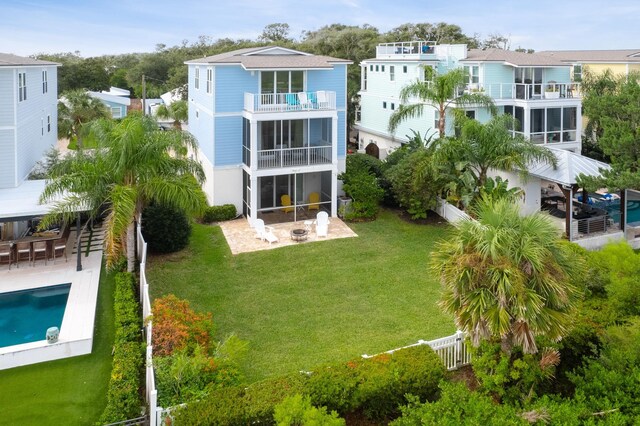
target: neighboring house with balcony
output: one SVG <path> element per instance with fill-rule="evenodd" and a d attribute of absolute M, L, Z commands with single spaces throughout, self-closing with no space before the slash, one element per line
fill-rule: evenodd
<path fill-rule="evenodd" d="M 372 144 L 376 146 L 382 158 L 406 141 L 413 131 L 424 135 L 437 137 L 438 110 L 434 107 L 425 109 L 422 116 L 404 121 L 393 135 L 388 130 L 389 117 L 398 107 L 400 90 L 406 85 L 417 80 L 428 81 L 434 73 L 444 73 L 456 68 L 464 67 L 468 75 L 468 83 L 459 90 L 482 92 L 493 98 L 500 114 L 510 114 L 519 120 L 520 128 L 518 132 L 536 143 L 547 144 L 579 152 L 581 145 L 581 104 L 579 84 L 572 82 L 570 65 L 546 55 L 507 51 L 499 49 L 467 50 L 466 45 L 438 45 L 432 42 L 415 41 L 382 44 L 377 47 L 376 58 L 361 62 L 362 73 L 360 109 L 355 128 L 359 133 L 359 148 L 363 151 Z M 491 117 L 487 108 L 467 106 L 466 116 L 485 122 Z M 453 117 L 448 114 L 446 135 L 454 135 Z"/>
<path fill-rule="evenodd" d="M 608 69 L 615 75 L 628 75 L 632 72 L 640 72 L 640 49 L 622 49 L 620 50 L 575 50 L 553 51 L 543 51 L 538 53 L 543 55 L 547 55 L 567 64 L 572 66 L 572 73 L 573 81 L 580 82 L 582 79 L 584 71 L 588 70 L 595 74 L 601 73 Z"/>
<path fill-rule="evenodd" d="M 326 57 L 274 46 L 243 49 L 186 62 L 188 69 L 189 131 L 196 137 L 199 147 L 199 158 L 203 164 L 207 178 L 204 189 L 211 205 L 232 203 L 252 221 L 269 213 L 286 211 L 289 215 L 288 220 L 296 220 L 299 211 L 310 204 L 309 199 L 311 193 L 320 195 L 320 208 L 335 216 L 337 212 L 338 174 L 345 170 L 346 143 L 346 84 L 348 60 Z M 289 210 L 282 207 L 282 197 L 288 195 L 293 205 Z"/>
<path fill-rule="evenodd" d="M 7 236 L 7 225 L 21 218 L 46 212 L 46 206 L 38 205 L 38 199 L 44 186 L 44 180 L 36 181 L 26 180 L 36 163 L 43 158 L 47 150 L 57 144 L 57 68 L 60 64 L 10 54 L 0 53 L 0 239 L 13 237 L 13 231 Z"/>

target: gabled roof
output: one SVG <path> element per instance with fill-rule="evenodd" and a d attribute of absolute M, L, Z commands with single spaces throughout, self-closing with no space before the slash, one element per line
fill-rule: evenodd
<path fill-rule="evenodd" d="M 545 67 L 556 66 L 567 66 L 567 64 L 558 59 L 550 56 L 537 53 L 532 53 L 518 52 L 493 48 L 484 50 L 478 49 L 472 49 L 468 51 L 467 57 L 459 62 L 499 62 L 518 67 L 523 66 L 541 66 Z"/>
<path fill-rule="evenodd" d="M 22 66 L 60 66 L 60 64 L 55 62 L 45 61 L 32 58 L 28 57 L 21 57 L 16 55 L 4 53 L 0 53 L 0 67 L 5 66 L 9 67 Z"/>
<path fill-rule="evenodd" d="M 212 56 L 185 62 L 186 64 L 239 65 L 248 70 L 267 69 L 312 69 L 322 68 L 329 69 L 333 68 L 334 64 L 351 64 L 353 61 L 326 56 L 316 55 L 276 46 L 264 46 L 262 47 L 241 49 Z"/>
<path fill-rule="evenodd" d="M 538 53 L 549 56 L 565 62 L 585 62 L 604 63 L 621 62 L 640 63 L 640 49 L 624 49 L 620 50 L 577 50 L 555 51 L 543 51 Z"/>
<path fill-rule="evenodd" d="M 610 170 L 610 165 L 560 148 L 549 147 L 558 160 L 557 168 L 554 169 L 552 165 L 543 162 L 532 164 L 528 170 L 529 174 L 553 182 L 563 185 L 573 185 L 577 184 L 577 177 L 581 174 L 597 177 L 601 175 L 600 169 Z"/>
<path fill-rule="evenodd" d="M 128 106 L 131 104 L 131 100 L 129 98 L 122 96 L 118 96 L 110 94 L 91 91 L 86 92 L 91 96 L 98 99 L 105 101 L 123 105 Z"/>

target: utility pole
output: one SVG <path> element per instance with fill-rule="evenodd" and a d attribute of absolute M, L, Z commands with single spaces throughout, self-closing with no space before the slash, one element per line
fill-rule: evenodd
<path fill-rule="evenodd" d="M 143 73 L 142 78 L 142 104 L 143 116 L 146 115 L 146 87 L 145 76 Z"/>

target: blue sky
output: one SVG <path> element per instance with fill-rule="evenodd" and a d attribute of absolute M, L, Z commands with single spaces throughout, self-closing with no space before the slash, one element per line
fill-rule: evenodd
<path fill-rule="evenodd" d="M 0 0 L 0 51 L 26 56 L 40 52 L 50 53 L 80 51 L 84 57 L 106 54 L 153 51 L 159 42 L 172 47 L 185 39 L 195 41 L 200 34 L 216 39 L 226 37 L 255 39 L 267 23 L 286 22 L 291 26 L 291 36 L 298 37 L 303 30 L 315 30 L 326 24 L 339 23 L 352 25 L 371 24 L 383 32 L 405 22 L 445 22 L 459 25 L 467 35 L 477 33 L 483 38 L 494 32 L 509 36 L 513 48 L 520 46 L 539 50 L 640 48 L 640 26 L 636 23 L 640 12 L 640 2 L 629 0 L 574 0 L 498 1 L 442 0 L 438 2 L 422 0 L 367 1 L 363 0 L 261 0 L 110 0 Z"/>

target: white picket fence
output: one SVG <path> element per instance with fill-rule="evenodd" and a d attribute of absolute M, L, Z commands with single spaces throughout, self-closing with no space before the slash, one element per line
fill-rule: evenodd
<path fill-rule="evenodd" d="M 391 354 L 399 350 L 424 345 L 430 346 L 442 360 L 448 370 L 454 370 L 471 363 L 471 355 L 467 347 L 465 340 L 465 333 L 461 331 L 457 331 L 454 335 L 449 336 L 429 341 L 421 340 L 414 344 L 390 350 L 382 353 Z M 362 354 L 362 358 L 371 358 L 381 354 L 373 355 Z"/>
<path fill-rule="evenodd" d="M 438 199 L 436 209 L 436 213 L 446 220 L 451 223 L 464 219 L 470 219 L 470 216 L 468 214 L 442 199 Z"/>
<path fill-rule="evenodd" d="M 139 272 L 140 276 L 140 302 L 142 306 L 143 318 L 146 323 L 145 327 L 146 343 L 145 393 L 145 397 L 149 407 L 149 426 L 156 426 L 162 424 L 162 417 L 164 413 L 164 409 L 157 404 L 158 394 L 155 384 L 155 377 L 153 361 L 152 338 L 152 330 L 151 305 L 149 293 L 149 285 L 147 281 L 146 274 L 147 244 L 144 239 L 142 234 L 140 221 L 138 221 L 137 228 L 137 257 L 140 264 Z"/>

